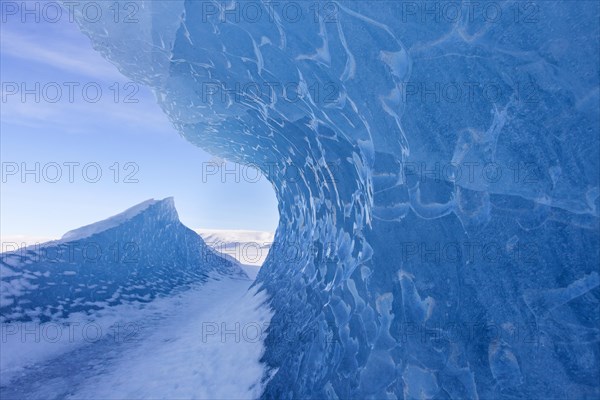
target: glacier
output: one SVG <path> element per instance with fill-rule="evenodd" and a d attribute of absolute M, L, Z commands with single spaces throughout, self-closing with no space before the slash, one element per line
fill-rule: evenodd
<path fill-rule="evenodd" d="M 61 239 L 0 254 L 2 273 L 0 277 L 0 323 L 55 322 L 67 319 L 73 314 L 95 312 L 127 303 L 149 303 L 158 296 L 167 296 L 194 284 L 205 282 L 214 274 L 245 279 L 249 279 L 238 262 L 224 258 L 206 244 L 200 236 L 179 221 L 173 197 L 160 200 L 148 200 L 105 220 L 67 232 Z"/>
<path fill-rule="evenodd" d="M 591 398 L 600 396 L 599 265 L 599 8 L 593 1 L 491 2 L 352 1 L 127 1 L 115 2 L 117 8 L 135 14 L 131 22 L 115 18 L 113 2 L 82 1 L 72 4 L 79 26 L 95 48 L 129 78 L 150 87 L 177 131 L 193 144 L 227 160 L 261 168 L 276 192 L 280 217 L 274 243 L 256 281 L 273 311 L 263 361 L 271 371 L 261 398 L 394 399 Z M 86 4 L 100 6 L 102 18 L 86 18 Z"/>
<path fill-rule="evenodd" d="M 148 200 L 108 219 L 67 232 L 61 239 L 0 254 L 0 342 L 0 395 L 1 399 L 126 398 L 255 398 L 263 391 L 262 379 L 268 376 L 260 360 L 264 350 L 264 338 L 272 313 L 267 303 L 267 294 L 244 273 L 244 266 L 231 257 L 222 256 L 199 236 L 180 222 L 173 198 Z M 229 365 L 226 370 L 218 367 L 224 364 Z"/>

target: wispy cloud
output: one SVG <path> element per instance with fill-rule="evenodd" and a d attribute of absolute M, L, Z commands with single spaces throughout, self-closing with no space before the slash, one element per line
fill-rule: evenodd
<path fill-rule="evenodd" d="M 170 125 L 166 116 L 147 93 L 143 99 L 140 93 L 140 102 L 136 104 L 124 104 L 105 99 L 97 103 L 76 102 L 72 103 L 63 101 L 55 103 L 44 102 L 21 102 L 18 95 L 2 104 L 2 126 L 13 125 L 25 128 L 40 129 L 46 129 L 51 126 L 53 131 L 71 134 L 85 133 L 96 134 L 96 129 L 105 128 L 116 125 L 128 130 L 130 134 L 155 132 L 169 134 L 174 134 L 174 128 Z M 108 93 L 106 97 L 111 97 Z M 110 116 L 109 120 L 105 116 Z"/>
<path fill-rule="evenodd" d="M 92 49 L 91 44 L 84 46 L 80 45 L 87 40 L 80 32 L 74 32 L 54 39 L 52 47 L 50 47 L 24 32 L 14 28 L 9 23 L 2 28 L 2 33 L 0 41 L 3 57 L 9 56 L 36 63 L 65 71 L 76 75 L 109 81 L 125 81 L 124 77 L 115 67 L 103 60 L 101 56 Z"/>

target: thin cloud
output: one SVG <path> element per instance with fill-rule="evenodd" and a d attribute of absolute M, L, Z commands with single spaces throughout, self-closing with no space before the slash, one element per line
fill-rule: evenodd
<path fill-rule="evenodd" d="M 8 124 L 23 127 L 38 129 L 46 129 L 51 126 L 57 131 L 68 133 L 86 132 L 90 134 L 97 134 L 97 130 L 90 130 L 90 125 L 95 125 L 99 129 L 104 125 L 120 124 L 131 133 L 165 132 L 172 135 L 174 131 L 167 118 L 150 97 L 140 97 L 140 104 L 125 104 L 104 100 L 98 103 L 92 104 L 80 101 L 73 103 L 64 102 L 50 103 L 42 101 L 38 103 L 32 102 L 23 102 L 13 98 L 2 105 L 2 125 Z M 110 115 L 110 119 L 106 120 L 106 115 Z"/>
<path fill-rule="evenodd" d="M 80 38 L 71 38 L 76 40 L 68 41 L 68 37 L 52 41 L 54 46 L 50 47 L 24 34 L 15 32 L 7 27 L 3 27 L 0 41 L 3 57 L 8 56 L 48 66 L 78 75 L 82 75 L 96 79 L 100 79 L 108 81 L 122 81 L 127 80 L 116 68 L 107 62 L 89 46 L 89 48 L 84 48 L 80 45 L 73 45 L 72 41 L 79 42 Z"/>

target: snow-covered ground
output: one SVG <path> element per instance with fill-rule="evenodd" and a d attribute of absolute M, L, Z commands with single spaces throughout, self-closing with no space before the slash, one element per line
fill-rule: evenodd
<path fill-rule="evenodd" d="M 264 350 L 263 343 L 272 313 L 268 306 L 264 292 L 257 293 L 257 288 L 249 288 L 251 281 L 237 278 L 216 276 L 206 283 L 171 296 L 157 299 L 134 312 L 120 309 L 97 318 L 93 324 L 104 328 L 106 334 L 91 343 L 87 341 L 50 343 L 48 330 L 40 329 L 42 333 L 40 342 L 33 334 L 26 335 L 24 341 L 20 334 L 11 333 L 16 328 L 3 324 L 1 362 L 4 372 L 10 372 L 3 380 L 0 390 L 0 399 L 23 398 L 124 399 L 159 398 L 249 399 L 258 397 L 262 391 L 265 368 L 259 361 Z M 37 352 L 46 356 L 29 358 L 30 365 L 14 365 L 14 360 L 24 360 L 16 355 L 33 354 Z"/>

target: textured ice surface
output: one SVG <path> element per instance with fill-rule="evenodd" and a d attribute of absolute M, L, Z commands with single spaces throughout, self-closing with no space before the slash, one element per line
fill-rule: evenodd
<path fill-rule="evenodd" d="M 275 374 L 262 395 L 266 398 L 579 398 L 600 396 L 598 252 L 599 194 L 599 9 L 596 1 L 484 2 L 418 2 L 388 1 L 289 2 L 127 1 L 120 5 L 135 4 L 137 23 L 116 23 L 111 2 L 103 3 L 102 21 L 78 20 L 95 47 L 127 76 L 151 87 L 166 114 L 184 137 L 220 157 L 260 167 L 275 186 L 281 219 L 273 247 L 258 277 L 275 311 L 263 358 Z M 458 4 L 463 14 L 452 14 Z M 294 256 L 281 255 L 294 248 Z"/>
<path fill-rule="evenodd" d="M 104 220 L 88 225 L 69 231 L 62 236 L 61 241 L 69 241 L 80 240 L 115 227 L 133 218 L 151 206 L 156 204 L 158 201 L 151 199 L 132 207 L 121 213 Z M 172 198 L 167 201 L 172 202 Z"/>
<path fill-rule="evenodd" d="M 56 321 L 68 317 L 73 313 L 89 313 L 125 303 L 149 302 L 159 295 L 168 294 L 187 285 L 205 281 L 211 272 L 234 276 L 247 277 L 237 262 L 220 257 L 206 245 L 200 236 L 180 222 L 172 197 L 160 201 L 148 200 L 106 220 L 68 232 L 60 240 L 0 254 L 0 265 L 2 269 L 0 277 L 0 322 L 8 323 L 33 321 L 38 322 Z"/>

